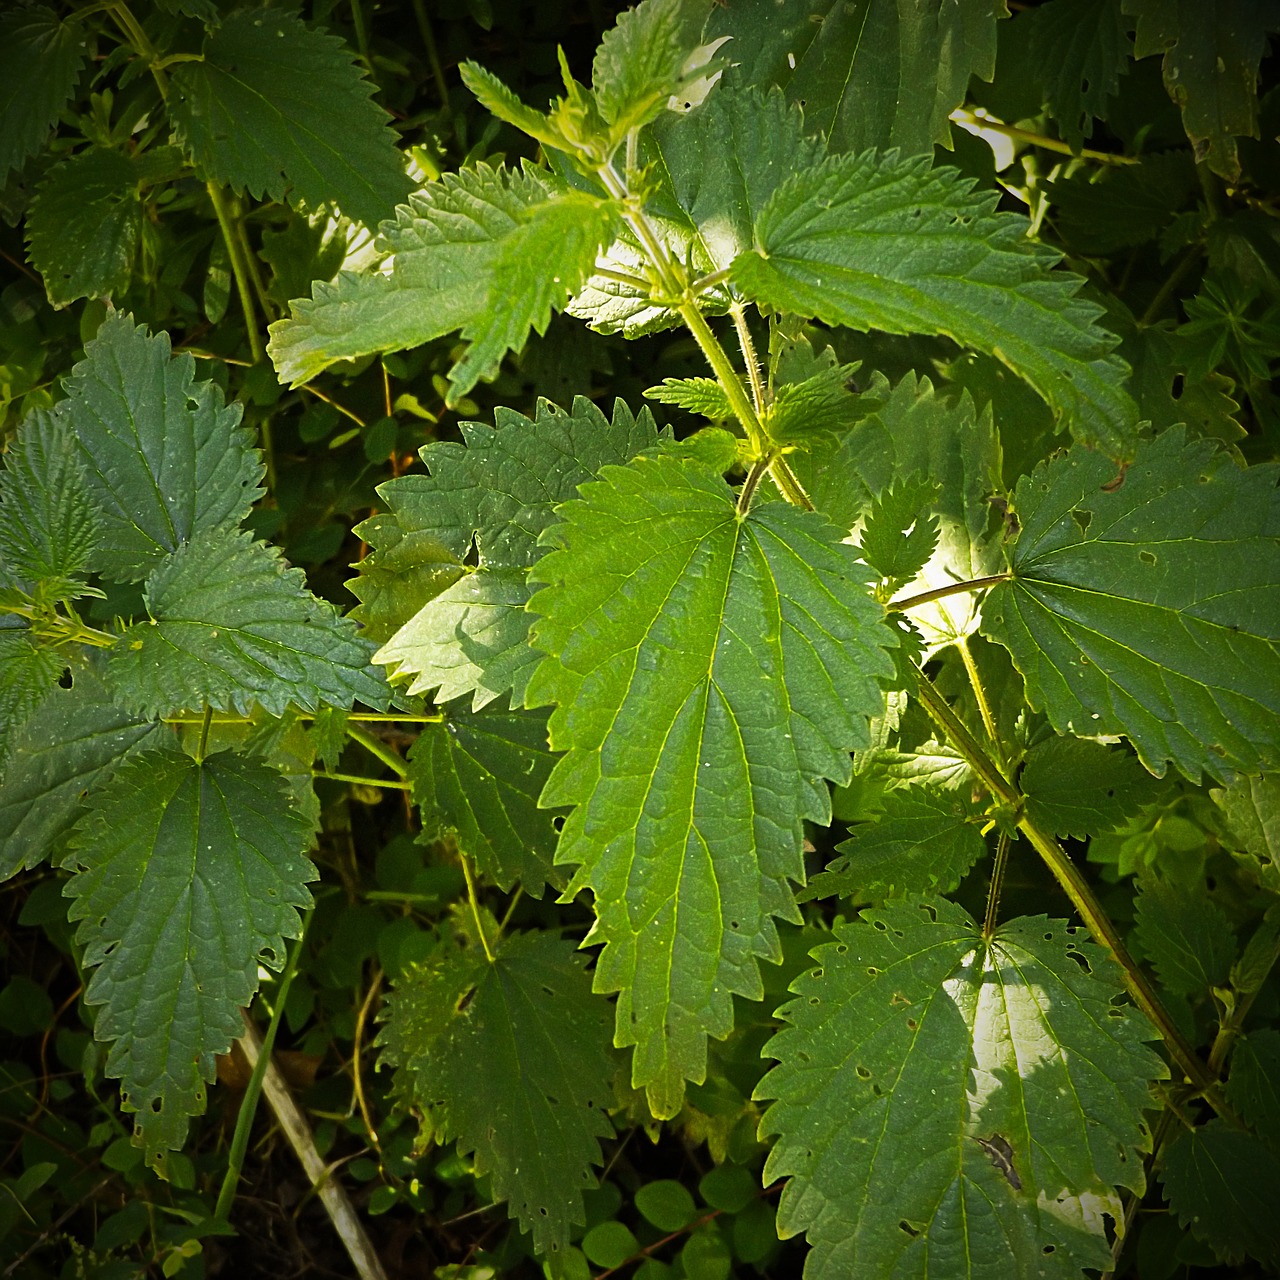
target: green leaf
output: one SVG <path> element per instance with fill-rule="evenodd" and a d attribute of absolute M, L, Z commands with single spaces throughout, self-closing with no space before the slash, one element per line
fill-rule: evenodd
<path fill-rule="evenodd" d="M 505 253 L 511 241 L 529 247 L 578 200 L 526 222 L 556 199 L 537 172 L 497 169 L 481 164 L 428 184 L 397 211 L 396 221 L 383 226 L 384 247 L 394 256 L 391 275 L 340 275 L 334 284 L 316 282 L 312 298 L 292 302 L 289 318 L 273 323 L 268 348 L 281 380 L 296 385 L 307 381 L 337 361 L 416 346 L 463 327 L 483 337 L 487 311 L 502 312 L 504 328 L 496 324 L 486 342 L 498 341 L 524 312 L 528 324 L 554 291 L 561 254 L 543 265 L 513 261 Z M 513 302 L 504 298 L 508 284 L 498 270 L 525 274 L 526 292 Z M 581 237 L 574 237 L 573 249 L 584 252 Z"/>
<path fill-rule="evenodd" d="M 1164 82 L 1171 98 L 1181 108 L 1184 127 L 1194 146 L 1197 160 L 1206 162 L 1214 172 L 1233 182 L 1241 175 L 1236 140 L 1238 135 L 1258 136 L 1257 75 L 1267 44 L 1267 33 L 1278 29 L 1274 7 L 1265 0 L 1220 0 L 1210 7 L 1193 0 L 1123 0 L 1123 13 L 1137 17 L 1134 55 L 1139 58 L 1161 53 Z"/>
<path fill-rule="evenodd" d="M 56 579 L 69 580 L 86 573 L 93 563 L 99 540 L 99 523 L 75 438 L 67 428 L 66 418 L 38 408 L 26 417 L 4 457 L 4 468 L 0 475 L 0 570 L 32 583 Z"/>
<path fill-rule="evenodd" d="M 205 534 L 185 544 L 151 573 L 143 590 L 150 620 L 127 628 L 112 651 L 108 668 L 115 694 L 125 706 L 156 716 L 207 705 L 246 714 L 256 702 L 272 715 L 282 715 L 290 703 L 313 712 L 324 702 L 348 708 L 356 698 L 376 707 L 387 705 L 387 690 L 377 671 L 369 665 L 370 645 L 356 634 L 355 624 L 307 590 L 302 570 L 285 566 L 277 548 L 254 541 L 247 531 Z"/>
<path fill-rule="evenodd" d="M 943 335 L 997 357 L 1036 389 L 1077 438 L 1120 458 L 1133 454 L 1137 410 L 1122 387 L 1129 368 L 1110 352 L 1116 340 L 1096 323 L 1101 308 L 1078 297 L 1080 277 L 1050 270 L 1060 257 L 1054 250 L 1027 241 L 1025 218 L 995 211 L 996 193 L 977 192 L 953 170 L 931 168 L 930 158 L 867 155 L 835 157 L 789 180 L 775 192 L 756 222 L 755 248 L 740 255 L 733 264 L 731 281 L 749 297 L 768 307 L 861 330 Z"/>
<path fill-rule="evenodd" d="M 317 873 L 304 853 L 311 832 L 292 806 L 287 785 L 274 769 L 245 757 L 219 752 L 200 763 L 174 748 L 134 757 L 90 797 L 66 864 L 76 872 L 66 887 L 86 969 L 95 969 L 85 995 L 86 1004 L 100 1007 L 95 1024 L 95 1038 L 112 1043 L 104 1073 L 121 1079 L 122 1109 L 136 1113 L 135 1138 L 151 1166 L 164 1170 L 168 1152 L 183 1146 L 189 1117 L 205 1110 L 205 1083 L 215 1078 L 215 1054 L 224 1053 L 243 1031 L 240 1013 L 258 987 L 259 964 L 279 970 L 285 961 L 284 939 L 300 934 L 299 910 L 312 904 L 306 885 Z"/>
<path fill-rule="evenodd" d="M 5 185 L 11 171 L 21 169 L 27 159 L 42 149 L 49 133 L 75 91 L 85 59 L 86 38 L 82 27 L 76 21 L 60 21 L 52 10 L 41 4 L 12 10 L 0 19 L 0 187 Z"/>
<path fill-rule="evenodd" d="M 732 994 L 762 997 L 756 956 L 779 957 L 774 917 L 796 918 L 787 879 L 802 880 L 802 820 L 829 822 L 830 800 L 822 779 L 848 780 L 850 750 L 868 742 L 867 719 L 883 706 L 876 677 L 889 677 L 891 635 L 865 588 L 865 569 L 825 518 L 771 502 L 740 516 L 730 487 L 705 468 L 662 455 L 607 469 L 559 512 L 564 522 L 545 535 L 551 550 L 530 577 L 549 586 L 533 598 L 535 645 L 550 655 L 535 673 L 525 697 L 528 705 L 557 704 L 550 722 L 551 746 L 569 752 L 553 770 L 541 803 L 577 805 L 564 827 L 556 861 L 581 864 L 569 891 L 592 888 L 599 920 L 589 940 L 607 943 L 597 966 L 596 989 L 620 992 L 615 1043 L 636 1046 L 632 1075 L 656 1116 L 668 1117 L 680 1110 L 684 1079 L 705 1079 L 707 1035 L 724 1037 L 732 1027 Z"/>
<path fill-rule="evenodd" d="M 801 901 L 830 896 L 850 896 L 861 902 L 880 897 L 932 892 L 951 893 L 987 849 L 974 818 L 978 815 L 973 805 L 955 792 L 939 792 L 920 787 L 889 792 L 884 799 L 884 816 L 874 823 L 859 824 L 851 828 L 850 838 L 836 846 L 837 856 L 800 896 Z"/>
<path fill-rule="evenodd" d="M 1158 878 L 1143 880 L 1136 907 L 1136 937 L 1142 949 L 1150 959 L 1164 987 L 1178 996 L 1203 996 L 1212 988 L 1226 985 L 1237 950 L 1236 939 L 1223 909 L 1204 894 L 1193 893 Z"/>
<path fill-rule="evenodd" d="M 1093 741 L 1067 737 L 1053 737 L 1030 748 L 1018 784 L 1026 797 L 1028 817 L 1058 836 L 1088 837 L 1108 833 L 1159 796 L 1160 786 L 1129 753 Z"/>
<path fill-rule="evenodd" d="M 83 297 L 97 298 L 123 292 L 129 284 L 143 220 L 143 209 L 139 194 L 139 175 L 129 157 L 105 147 L 93 146 L 52 167 L 29 208 L 26 223 L 31 262 L 42 275 L 50 302 L 57 308 Z"/>
<path fill-rule="evenodd" d="M 26 627 L 0 628 L 0 769 L 4 766 L 12 736 L 56 684 L 65 666 L 65 659 L 57 650 L 38 645 Z"/>
<path fill-rule="evenodd" d="M 727 268 L 740 253 L 752 248 L 754 223 L 775 191 L 789 176 L 821 162 L 826 151 L 820 138 L 807 135 L 803 114 L 776 92 L 767 95 L 757 90 L 717 88 L 700 106 L 685 114 L 673 114 L 657 122 L 646 135 L 645 159 L 653 163 L 653 180 L 660 184 L 651 202 L 657 215 L 683 227 L 701 252 L 700 268 L 708 271 Z"/>
<path fill-rule="evenodd" d="M 201 60 L 182 62 L 173 69 L 168 105 L 177 132 L 205 176 L 253 196 L 315 207 L 335 202 L 344 214 L 372 226 L 391 216 L 396 205 L 407 199 L 411 187 L 384 111 L 370 100 L 375 87 L 356 66 L 350 49 L 337 37 L 311 27 L 281 10 L 241 9 L 228 13 L 206 39 Z"/>
<path fill-rule="evenodd" d="M 1008 557 L 1013 579 L 994 588 L 983 605 L 984 631 L 1008 648 L 1024 677 L 1031 706 L 1044 710 L 1057 730 L 1095 736 L 1125 733 L 1149 770 L 1161 776 L 1170 759 L 1190 778 L 1257 771 L 1280 758 L 1280 641 L 1280 578 L 1276 553 L 1277 503 L 1275 467 L 1240 468 L 1206 441 L 1188 442 L 1173 428 L 1140 448 L 1136 462 L 1118 477 L 1106 459 L 1080 448 L 1041 466 L 1018 483 L 1014 502 L 1022 530 Z"/>
<path fill-rule="evenodd" d="M 1264 1027 L 1239 1039 L 1232 1053 L 1231 1072 L 1227 1088 L 1228 1099 L 1243 1119 L 1253 1127 L 1264 1140 L 1274 1147 L 1280 1146 L 1280 1031 Z"/>
<path fill-rule="evenodd" d="M 812 1247 L 805 1271 L 810 1280 L 858 1275 L 990 1277 L 1021 1275 L 1077 1277 L 1081 1268 L 1111 1265 L 1104 1218 L 1121 1212 L 1116 1185 L 1143 1190 L 1142 1155 L 1152 1147 L 1142 1110 L 1152 1104 L 1149 1083 L 1168 1071 L 1143 1042 L 1154 1034 L 1143 1021 L 1115 1002 L 1120 976 L 1106 955 L 1078 930 L 1042 916 L 1012 920 L 987 940 L 960 906 L 937 898 L 865 911 L 861 923 L 836 924 L 834 941 L 813 952 L 819 966 L 792 984 L 797 997 L 778 1012 L 789 1024 L 765 1048 L 779 1063 L 758 1086 L 757 1097 L 776 1100 L 765 1114 L 760 1133 L 778 1137 L 766 1163 L 765 1182 L 788 1176 L 777 1217 L 781 1237 L 805 1231 Z"/>
<path fill-rule="evenodd" d="M 441 723 L 426 725 L 408 755 L 414 800 L 422 811 L 422 840 L 434 840 L 451 831 L 461 852 L 474 859 L 480 871 L 506 893 L 517 883 L 534 898 L 541 898 L 545 882 L 556 879 L 551 869 L 557 836 L 553 813 L 538 808 L 537 801 L 555 760 L 547 745 L 545 713 L 489 710 L 475 714 L 459 709 L 451 711 Z"/>
<path fill-rule="evenodd" d="M 905 5 L 878 0 L 736 0 L 730 9 L 714 11 L 703 38 L 729 34 L 735 38 L 726 49 L 736 66 L 726 81 L 782 87 L 789 101 L 803 104 L 810 132 L 826 134 L 832 152 L 896 147 L 906 154 L 931 153 L 934 143 L 949 145 L 948 115 L 964 101 L 971 75 L 990 80 L 995 69 L 997 18 L 1008 16 L 1005 0 L 969 0 L 943 5 Z"/>
<path fill-rule="evenodd" d="M 472 61 L 462 61 L 458 67 L 464 84 L 489 113 L 522 131 L 548 147 L 566 151 L 571 149 L 572 144 L 548 115 L 529 107 L 502 81 L 482 66 Z"/>
<path fill-rule="evenodd" d="M 661 385 L 648 388 L 644 393 L 645 397 L 665 404 L 669 404 L 706 417 L 714 421 L 734 420 L 735 414 L 727 394 L 719 382 L 712 378 L 703 377 L 685 378 L 668 378 L 664 379 Z"/>
<path fill-rule="evenodd" d="M 762 424 L 770 438 L 780 443 L 797 443 L 807 448 L 814 436 L 821 432 L 841 431 L 849 425 L 858 402 L 849 389 L 850 381 L 859 365 L 837 363 L 829 347 L 824 354 L 832 357 L 829 365 L 817 359 L 818 372 L 801 380 L 775 382 L 772 401 L 762 416 Z"/>
<path fill-rule="evenodd" d="M 530 208 L 503 241 L 492 262 L 492 282 L 483 310 L 469 317 L 461 335 L 471 345 L 450 373 L 450 404 L 455 404 L 483 378 L 492 378 L 507 351 L 521 349 L 532 329 L 544 335 L 554 311 L 561 310 L 592 274 L 599 252 L 613 240 L 618 215 L 611 203 L 581 192 L 568 191 Z"/>
<path fill-rule="evenodd" d="M 217 384 L 194 380 L 194 360 L 188 353 L 172 357 L 169 336 L 162 332 L 151 337 L 125 314 L 108 314 L 68 381 L 69 398 L 57 409 L 80 444 L 87 466 L 90 487 L 101 513 L 102 539 L 95 566 L 114 581 L 136 581 L 197 534 L 234 528 L 248 513 L 259 494 L 263 464 L 247 429 L 240 427 L 241 407 L 225 404 Z"/>
<path fill-rule="evenodd" d="M 537 656 L 528 647 L 527 569 L 540 558 L 539 535 L 555 521 L 554 508 L 606 463 L 623 463 L 657 441 L 657 431 L 647 410 L 634 417 L 621 401 L 616 402 L 611 423 L 592 403 L 579 396 L 569 413 L 541 400 L 534 421 L 505 407 L 497 409 L 494 428 L 477 422 L 461 425 L 465 443 L 430 443 L 420 453 L 431 474 L 413 474 L 386 483 L 378 489 L 396 523 L 378 525 L 379 550 L 360 564 L 361 573 L 388 571 L 384 553 L 400 563 L 418 561 L 426 566 L 415 578 L 423 595 L 435 581 L 442 584 L 384 643 L 374 660 L 388 667 L 391 679 L 411 675 L 410 694 L 434 692 L 438 702 L 472 693 L 475 710 L 509 690 L 512 705 L 519 705 Z M 358 578 L 352 588 L 363 601 L 357 619 L 374 601 Z M 459 576 L 447 583 L 441 568 L 448 557 Z M 478 567 L 463 569 L 473 544 Z"/>
<path fill-rule="evenodd" d="M 1119 91 L 1121 77 L 1128 69 L 1131 44 L 1127 24 L 1116 0 L 1054 0 L 1030 12 L 1024 20 L 1031 21 L 1031 57 L 1043 76 L 1044 95 L 1063 137 L 1077 153 L 1092 131 L 1095 118 L 1105 117 L 1110 99 Z"/>
<path fill-rule="evenodd" d="M 1280 1238 L 1274 1230 L 1275 1206 L 1280 1200 L 1280 1158 L 1250 1134 L 1229 1127 L 1224 1120 L 1215 1119 L 1191 1132 L 1181 1130 L 1165 1152 L 1161 1175 L 1170 1208 L 1197 1239 L 1207 1242 L 1222 1261 L 1238 1265 L 1248 1255 L 1265 1264 L 1280 1264 Z"/>
<path fill-rule="evenodd" d="M 76 667 L 71 688 L 55 687 L 11 740 L 11 752 L 0 779 L 0 881 L 49 857 L 80 816 L 82 798 L 95 790 L 122 758 L 172 740 L 169 728 L 128 712 L 113 702 L 95 668 Z"/>
<path fill-rule="evenodd" d="M 1223 811 L 1230 829 L 1245 850 L 1265 863 L 1270 862 L 1280 872 L 1280 778 L 1272 774 L 1259 777 L 1239 777 L 1226 788 L 1213 790 L 1210 794 Z"/>
<path fill-rule="evenodd" d="M 939 524 L 929 510 L 939 494 L 939 485 L 917 474 L 892 484 L 878 495 L 867 512 L 859 540 L 859 549 L 863 558 L 882 578 L 897 582 L 909 581 L 921 571 L 931 558 L 938 544 Z"/>
<path fill-rule="evenodd" d="M 474 952 L 441 951 L 432 962 L 405 975 L 388 999 L 387 1024 L 379 1035 L 383 1061 L 397 1069 L 397 1085 L 421 1111 L 427 1131 L 440 1142 L 456 1138 L 462 1154 L 473 1152 L 476 1175 L 491 1177 L 494 1197 L 510 1200 L 510 1212 L 532 1236 L 539 1253 L 559 1252 L 567 1243 L 572 1223 L 585 1223 L 582 1192 L 597 1185 L 590 1166 L 601 1163 L 599 1140 L 613 1135 L 605 1110 L 614 1104 L 612 1063 L 608 1050 L 608 1005 L 592 996 L 582 957 L 574 954 L 572 944 L 549 933 L 512 935 L 505 939 L 492 964 Z"/>
<path fill-rule="evenodd" d="M 645 0 L 621 14 L 616 25 L 604 34 L 593 60 L 592 85 L 598 110 L 618 138 L 650 121 L 666 108 L 668 99 L 679 92 L 695 68 L 687 65 L 698 46 L 700 30 L 710 8 L 709 0 Z"/>

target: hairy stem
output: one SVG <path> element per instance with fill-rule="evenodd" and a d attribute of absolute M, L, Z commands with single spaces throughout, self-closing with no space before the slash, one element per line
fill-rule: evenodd
<path fill-rule="evenodd" d="M 950 120 L 972 133 L 990 132 L 1061 154 L 1080 157 L 1100 163 L 1120 166 L 1140 164 L 1140 158 L 1085 148 L 1076 153 L 1065 141 L 1003 123 L 988 116 L 980 110 L 976 111 L 966 108 L 959 108 L 951 113 Z"/>
<path fill-rule="evenodd" d="M 358 743 L 401 778 L 407 778 L 409 770 L 408 766 L 401 757 L 377 736 L 348 722 L 345 733 L 352 740 Z"/>
<path fill-rule="evenodd" d="M 1232 1113 L 1220 1094 L 1216 1077 L 1200 1059 L 1174 1023 L 1151 984 L 1128 953 L 1118 931 L 1078 869 L 1053 835 L 1044 831 L 1024 813 L 1024 798 L 981 746 L 927 677 L 921 672 L 917 690 L 926 711 L 970 765 L 986 790 L 1015 812 L 1017 828 L 1041 856 L 1096 941 L 1109 951 L 1120 967 L 1126 991 L 1159 1032 L 1174 1062 L 1219 1113 L 1228 1116 Z"/>
<path fill-rule="evenodd" d="M 1006 832 L 1002 831 L 998 835 L 996 852 L 989 887 L 983 926 L 983 937 L 988 940 L 992 937 L 997 926 L 1000 896 L 1005 872 L 1007 867 L 1009 851 L 1012 842 Z"/>
<path fill-rule="evenodd" d="M 311 777 L 318 780 L 322 779 L 345 782 L 351 784 L 408 791 L 412 791 L 412 784 L 405 780 L 398 780 L 382 779 L 323 770 L 313 770 Z"/>
<path fill-rule="evenodd" d="M 960 582 L 932 589 L 916 595 L 891 601 L 887 607 L 893 611 L 902 612 L 954 595 L 981 590 L 1011 579 L 1012 575 L 1008 572 Z"/>
<path fill-rule="evenodd" d="M 469 859 L 460 849 L 458 855 L 464 873 L 470 906 L 477 931 L 482 947 L 489 962 L 494 963 L 495 958 L 482 922 L 476 886 Z"/>

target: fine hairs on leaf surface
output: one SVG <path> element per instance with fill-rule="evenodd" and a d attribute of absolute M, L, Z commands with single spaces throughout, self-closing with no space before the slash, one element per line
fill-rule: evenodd
<path fill-rule="evenodd" d="M 256 990 L 259 963 L 278 969 L 284 964 L 283 940 L 300 932 L 299 910 L 312 902 L 306 884 L 317 874 L 305 854 L 308 826 L 290 804 L 283 780 L 270 766 L 226 752 L 199 762 L 173 748 L 142 754 L 120 767 L 92 799 L 76 830 L 67 864 L 76 872 L 66 886 L 86 967 L 94 970 L 84 999 L 100 1007 L 94 1028 L 97 1038 L 111 1043 L 105 1074 L 120 1078 L 125 1110 L 136 1112 L 136 1132 L 150 1164 L 163 1169 L 169 1151 L 182 1147 L 189 1117 L 204 1110 L 206 1082 L 214 1077 L 214 1055 L 226 1052 L 242 1028 L 239 1012 Z"/>
<path fill-rule="evenodd" d="M 757 957 L 778 957 L 774 916 L 796 919 L 788 880 L 803 880 L 802 820 L 829 821 L 829 797 L 821 778 L 846 779 L 849 751 L 868 742 L 866 720 L 882 706 L 876 677 L 889 677 L 891 636 L 864 585 L 866 571 L 825 518 L 778 504 L 763 504 L 742 517 L 725 482 L 696 463 L 658 456 L 603 470 L 544 537 L 553 550 L 532 571 L 548 587 L 533 597 L 534 644 L 547 654 L 525 694 L 529 705 L 552 703 L 551 746 L 567 753 L 554 768 L 541 803 L 576 805 L 564 828 L 556 860 L 580 865 L 569 890 L 592 888 L 598 920 L 589 939 L 607 944 L 597 964 L 596 989 L 619 992 L 616 1043 L 636 1046 L 632 1077 L 659 1118 L 678 1112 L 686 1081 L 704 1079 L 707 1035 L 722 1037 L 732 1028 L 732 994 L 761 997 Z"/>
<path fill-rule="evenodd" d="M 613 1103 L 613 1065 L 608 1048 L 608 1004 L 592 996 L 583 958 L 570 943 L 548 932 L 507 937 L 492 960 L 475 951 L 441 950 L 432 960 L 408 973 L 391 994 L 379 1040 L 383 1062 L 396 1069 L 396 1089 L 421 1110 L 429 1132 L 441 1142 L 456 1138 L 461 1151 L 474 1154 L 476 1174 L 491 1176 L 495 1196 L 510 1201 L 510 1212 L 532 1236 L 540 1252 L 557 1252 L 567 1244 L 571 1224 L 585 1221 L 582 1194 L 597 1183 L 590 1166 L 601 1163 L 600 1140 L 614 1133 L 606 1111 Z"/>
<path fill-rule="evenodd" d="M 836 925 L 833 941 L 813 953 L 818 966 L 792 985 L 797 997 L 778 1012 L 787 1025 L 765 1048 L 779 1063 L 761 1083 L 756 1095 L 772 1101 L 761 1130 L 778 1138 L 766 1164 L 765 1179 L 790 1178 L 779 1206 L 779 1233 L 809 1235 L 808 1280 L 866 1274 L 998 1278 L 1013 1275 L 1078 1276 L 1082 1267 L 1107 1268 L 1110 1257 L 1103 1216 L 1119 1214 L 1117 1187 L 1143 1190 L 1142 1156 L 1152 1142 L 1142 1112 L 1150 1103 L 1149 1085 L 1168 1071 L 1143 1042 L 1153 1034 L 1133 1013 L 1112 1003 L 1120 983 L 1104 952 L 1061 923 L 1042 917 L 1015 919 L 985 940 L 961 907 L 940 899 L 893 903 L 863 913 L 861 922 Z"/>
<path fill-rule="evenodd" d="M 1013 579 L 994 588 L 983 607 L 983 631 L 1009 649 L 1027 684 L 1028 701 L 1045 711 L 1058 731 L 1092 735 L 1125 733 L 1148 768 L 1161 775 L 1170 761 L 1193 780 L 1273 767 L 1280 755 L 1280 565 L 1275 553 L 1276 512 L 1280 504 L 1274 466 L 1241 468 L 1207 441 L 1187 442 L 1175 427 L 1140 448 L 1135 462 L 1119 476 L 1105 458 L 1078 447 L 1020 480 L 1013 498 L 1022 529 L 1008 556 Z"/>

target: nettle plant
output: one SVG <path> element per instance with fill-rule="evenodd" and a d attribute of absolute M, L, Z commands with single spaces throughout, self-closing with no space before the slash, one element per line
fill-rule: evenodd
<path fill-rule="evenodd" d="M 449 394 L 460 400 L 559 312 L 627 338 L 684 327 L 711 376 L 668 378 L 646 394 L 706 423 L 679 440 L 640 405 L 540 402 L 532 419 L 511 409 L 421 450 L 425 468 L 384 483 L 344 618 L 247 527 L 265 467 L 235 404 L 126 313 L 107 314 L 56 405 L 23 421 L 0 476 L 4 746 L 1 874 L 60 859 L 96 1029 L 149 1163 L 163 1171 L 267 967 L 281 969 L 311 900 L 315 767 L 336 773 L 343 742 L 359 741 L 405 779 L 429 836 L 453 833 L 470 903 L 386 1000 L 380 1057 L 428 1137 L 456 1141 L 547 1258 L 564 1258 L 616 1116 L 676 1118 L 729 1054 L 761 1050 L 770 1067 L 756 1085 L 767 1184 L 783 1179 L 777 1231 L 809 1238 L 808 1276 L 1066 1276 L 1111 1270 L 1156 1158 L 1170 1209 L 1225 1257 L 1276 1261 L 1264 1190 L 1277 1171 L 1277 1040 L 1240 1030 L 1278 955 L 1274 911 L 1241 952 L 1219 907 L 1155 875 L 1104 903 L 1061 841 L 1130 831 L 1176 773 L 1215 790 L 1262 895 L 1276 895 L 1273 770 L 1280 755 L 1276 474 L 1179 425 L 1145 427 L 1101 309 L 1020 217 L 931 157 L 862 150 L 827 81 L 802 106 L 770 85 L 793 32 L 693 0 L 646 0 L 603 38 L 586 88 L 564 68 L 564 95 L 539 112 L 474 63 L 463 79 L 487 110 L 541 144 L 544 165 L 475 165 L 426 183 L 382 230 L 385 266 L 320 285 L 272 327 L 269 351 L 282 382 L 461 331 Z M 849 358 L 871 333 L 939 336 L 996 359 L 1038 395 L 1071 441 L 1006 486 L 1001 444 L 1019 432 L 960 390 Z M 489 914 L 483 887 L 590 904 L 589 954 L 557 928 L 516 932 Z M 1061 888 L 1040 916 L 1001 913 L 1005 878 L 1038 860 Z M 109 584 L 140 587 L 135 612 L 108 631 L 89 626 L 81 604 Z M 786 937 L 811 950 L 777 1015 L 764 985 Z M 419 733 L 405 761 L 370 731 L 380 719 Z M 820 861 L 834 794 L 848 836 Z M 1158 987 L 1125 948 L 1133 916 Z M 1207 1007 L 1216 1023 L 1202 1056 L 1194 1023 Z"/>

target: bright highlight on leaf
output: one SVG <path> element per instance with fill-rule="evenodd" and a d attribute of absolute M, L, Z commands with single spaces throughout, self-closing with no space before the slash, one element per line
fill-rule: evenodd
<path fill-rule="evenodd" d="M 1193 781 L 1205 773 L 1217 778 L 1273 767 L 1280 758 L 1280 561 L 1275 540 L 1279 507 L 1274 466 L 1239 467 L 1207 441 L 1186 442 L 1180 429 L 1171 429 L 1141 448 L 1133 465 L 1119 475 L 1104 457 L 1079 448 L 1039 467 L 1016 486 L 1015 505 L 1022 528 L 1008 559 L 1014 579 L 995 588 L 983 606 L 984 631 L 1007 647 L 1024 677 L 1031 704 L 1044 709 L 1057 731 L 1085 735 L 1126 734 L 1149 769 L 1161 775 L 1170 760 Z"/>
<path fill-rule="evenodd" d="M 214 1055 L 225 1052 L 244 1028 L 239 1013 L 257 989 L 260 963 L 279 970 L 285 962 L 284 940 L 300 932 L 299 910 L 312 902 L 306 885 L 316 873 L 305 853 L 310 828 L 293 808 L 283 778 L 267 765 L 240 755 L 219 753 L 200 763 L 176 749 L 149 752 L 123 765 L 90 799 L 66 863 L 76 872 L 66 887 L 86 968 L 94 970 L 84 1000 L 99 1007 L 95 1037 L 112 1044 L 104 1072 L 120 1079 L 124 1110 L 136 1113 L 135 1134 L 151 1165 L 164 1170 L 168 1151 L 182 1147 L 189 1117 L 205 1110 L 205 1084 L 215 1076 Z"/>
<path fill-rule="evenodd" d="M 374 227 L 406 199 L 411 188 L 384 111 L 369 100 L 375 87 L 354 64 L 349 48 L 339 39 L 277 9 L 244 8 L 228 13 L 206 39 L 201 59 L 181 62 L 173 71 L 169 108 L 178 131 L 205 176 L 260 197 L 310 206 L 336 204 L 346 215 Z"/>
<path fill-rule="evenodd" d="M 405 975 L 392 994 L 379 1040 L 383 1063 L 396 1068 L 396 1086 L 422 1113 L 428 1133 L 441 1143 L 457 1138 L 460 1152 L 474 1155 L 476 1175 L 491 1177 L 494 1196 L 510 1201 L 510 1211 L 542 1253 L 558 1252 L 567 1245 L 571 1224 L 585 1222 L 582 1193 L 597 1184 L 590 1166 L 601 1163 L 600 1140 L 614 1133 L 605 1110 L 613 1104 L 613 1065 L 608 1049 L 608 1005 L 592 996 L 583 963 L 571 943 L 546 933 L 513 935 L 503 942 L 492 964 L 481 953 L 442 950 L 432 962 Z"/>
<path fill-rule="evenodd" d="M 779 504 L 763 504 L 742 517 L 729 486 L 700 465 L 665 456 L 607 469 L 559 512 L 564 522 L 545 535 L 553 549 L 531 575 L 549 586 L 533 598 L 534 643 L 549 655 L 529 682 L 528 704 L 555 703 L 550 725 L 552 748 L 568 752 L 553 771 L 541 802 L 576 805 L 564 828 L 556 861 L 581 864 L 569 891 L 588 886 L 596 896 L 597 924 L 588 940 L 607 944 L 597 964 L 596 989 L 619 992 L 616 1044 L 636 1046 L 632 1081 L 646 1089 L 655 1116 L 678 1112 L 686 1081 L 705 1078 L 707 1038 L 732 1029 L 732 994 L 761 998 L 757 957 L 779 958 L 774 916 L 796 919 L 788 880 L 803 880 L 802 820 L 829 821 L 829 798 L 823 778 L 847 779 L 850 750 L 867 742 L 867 718 L 881 710 L 879 678 L 889 676 L 891 635 L 866 590 L 866 571 L 826 519 Z"/>
<path fill-rule="evenodd" d="M 1152 1142 L 1142 1111 L 1153 1104 L 1149 1083 L 1168 1072 L 1143 1042 L 1153 1034 L 1137 1016 L 1114 1003 L 1120 981 L 1103 951 L 1063 924 L 1041 916 L 1012 920 L 987 941 L 961 907 L 932 898 L 865 911 L 861 922 L 836 925 L 835 940 L 813 953 L 819 965 L 792 985 L 797 997 L 778 1012 L 789 1024 L 765 1048 L 780 1063 L 762 1081 L 756 1096 L 772 1100 L 761 1131 L 778 1139 L 766 1163 L 765 1182 L 788 1177 L 777 1216 L 780 1235 L 807 1234 L 812 1248 L 804 1271 L 808 1280 L 867 1275 L 1005 1278 L 1024 1274 L 1076 1280 L 1082 1267 L 1106 1268 L 1111 1260 L 1105 1220 L 1121 1213 L 1117 1186 L 1143 1190 L 1142 1157 Z"/>
<path fill-rule="evenodd" d="M 794 177 L 776 191 L 755 222 L 755 247 L 734 260 L 731 280 L 749 298 L 767 307 L 861 330 L 944 335 L 965 346 L 994 355 L 1035 388 L 1076 438 L 1121 459 L 1133 455 L 1137 409 L 1123 387 L 1129 368 L 1110 352 L 1116 341 L 1096 324 L 1102 309 L 1077 297 L 1081 278 L 1052 269 L 1060 255 L 1026 239 L 1024 219 L 994 211 L 995 193 L 974 193 L 972 183 L 950 170 L 931 168 L 931 158 L 865 155 L 836 157 Z"/>

